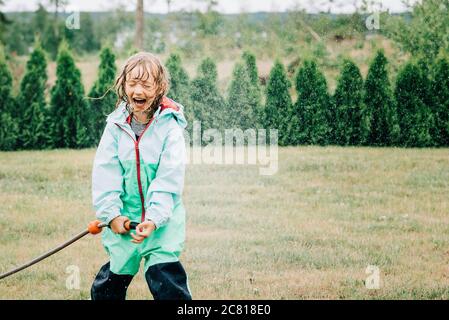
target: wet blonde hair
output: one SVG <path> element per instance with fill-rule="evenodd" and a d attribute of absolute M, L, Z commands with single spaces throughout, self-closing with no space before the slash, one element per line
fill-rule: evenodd
<path fill-rule="evenodd" d="M 126 102 L 126 108 L 131 115 L 133 110 L 131 109 L 128 97 L 127 98 L 125 87 L 128 76 L 132 70 L 137 67 L 141 67 L 138 75 L 138 79 L 145 81 L 151 77 L 156 87 L 155 98 L 152 104 L 145 112 L 149 118 L 152 116 L 162 102 L 162 98 L 166 95 L 169 89 L 170 76 L 166 68 L 156 56 L 148 52 L 139 52 L 128 58 L 117 77 L 114 87 L 118 97 L 116 104 L 116 109 L 122 102 Z"/>

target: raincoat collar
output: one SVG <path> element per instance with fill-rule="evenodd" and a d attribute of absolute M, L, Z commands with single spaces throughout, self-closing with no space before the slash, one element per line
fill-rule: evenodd
<path fill-rule="evenodd" d="M 155 113 L 155 120 L 166 116 L 173 115 L 176 120 L 181 127 L 184 128 L 187 126 L 187 122 L 184 116 L 183 107 L 182 105 L 177 103 L 168 97 L 164 96 L 160 105 Z M 129 125 L 129 113 L 126 108 L 126 103 L 122 102 L 111 114 L 109 114 L 106 121 L 115 123 L 121 125 Z"/>

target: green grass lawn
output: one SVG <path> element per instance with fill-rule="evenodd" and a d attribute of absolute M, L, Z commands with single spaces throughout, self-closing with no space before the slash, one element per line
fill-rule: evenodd
<path fill-rule="evenodd" d="M 188 165 L 184 197 L 187 214 L 187 242 L 181 260 L 187 270 L 193 299 L 309 299 L 313 298 L 348 299 L 449 299 L 449 149 L 342 148 L 338 147 L 279 148 L 279 172 L 272 176 L 261 176 L 257 166 L 243 165 Z M 91 207 L 90 180 L 94 149 L 77 151 L 69 150 L 0 153 L 0 272 L 4 272 L 52 248 L 81 231 L 95 216 Z M 0 299 L 88 299 L 92 281 L 101 265 L 107 261 L 107 256 L 101 245 L 100 237 L 89 235 L 48 259 L 0 282 Z M 147 299 L 151 297 L 141 271 L 129 288 L 128 299 Z M 380 271 L 380 290 L 366 289 L 365 280 L 369 275 L 364 272 L 369 264 L 378 266 Z M 79 267 L 81 279 L 79 290 L 67 290 L 66 285 L 66 268 L 72 265 Z"/>

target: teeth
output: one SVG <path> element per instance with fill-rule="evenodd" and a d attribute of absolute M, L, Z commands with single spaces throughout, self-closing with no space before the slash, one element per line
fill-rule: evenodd
<path fill-rule="evenodd" d="M 134 99 L 135 102 L 140 104 L 145 103 L 146 100 L 144 99 Z"/>

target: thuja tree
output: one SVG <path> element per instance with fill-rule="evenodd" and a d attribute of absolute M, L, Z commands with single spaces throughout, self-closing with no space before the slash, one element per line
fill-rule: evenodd
<path fill-rule="evenodd" d="M 17 97 L 17 102 L 23 115 L 19 125 L 21 134 L 19 138 L 20 146 L 25 149 L 42 149 L 51 146 L 51 127 L 49 124 L 49 117 L 47 105 L 45 99 L 45 92 L 47 80 L 47 64 L 45 54 L 39 43 L 32 53 L 27 63 L 25 74 L 21 82 L 19 93 Z"/>
<path fill-rule="evenodd" d="M 434 74 L 431 84 L 430 91 L 430 95 L 432 98 L 431 106 L 433 117 L 435 121 L 433 130 L 432 131 L 432 136 L 436 145 L 441 146 L 449 146 L 449 63 L 447 58 L 441 57 L 436 61 L 433 74 Z"/>
<path fill-rule="evenodd" d="M 65 45 L 62 45 L 58 53 L 56 74 L 57 78 L 55 85 L 51 91 L 52 138 L 53 146 L 57 148 L 83 148 L 91 145 L 93 138 L 89 133 L 89 112 L 84 95 L 84 91 L 81 80 L 81 75 L 79 70 L 76 66 L 71 54 Z"/>
<path fill-rule="evenodd" d="M 264 128 L 269 129 L 278 129 L 279 141 L 279 145 L 288 145 L 293 143 L 292 139 L 291 124 L 297 116 L 293 111 L 291 97 L 289 91 L 291 84 L 287 76 L 285 68 L 279 60 L 276 60 L 275 63 L 270 72 L 266 89 L 266 102 L 262 119 Z"/>
<path fill-rule="evenodd" d="M 262 95 L 262 91 L 259 84 L 259 79 L 255 55 L 249 51 L 245 51 L 242 55 L 242 59 L 247 72 L 249 77 L 253 92 L 251 96 L 254 100 L 251 104 L 254 108 L 257 119 L 257 122 L 261 125 L 263 121 L 263 116 Z"/>
<path fill-rule="evenodd" d="M 117 97 L 113 89 L 116 72 L 115 55 L 109 47 L 106 47 L 102 49 L 100 56 L 100 62 L 97 79 L 89 93 L 89 99 L 91 115 L 90 118 L 90 127 L 92 138 L 92 144 L 95 145 L 99 142 L 106 123 L 106 116 L 114 110 Z"/>
<path fill-rule="evenodd" d="M 369 130 L 369 125 L 365 107 L 363 101 L 363 80 L 359 68 L 350 60 L 345 60 L 343 64 L 341 72 L 337 82 L 337 86 L 333 98 L 335 114 L 334 137 L 334 142 L 339 145 L 359 145 L 365 143 Z"/>
<path fill-rule="evenodd" d="M 198 67 L 197 76 L 191 83 L 191 97 L 193 113 L 195 120 L 201 121 L 201 125 L 202 131 L 213 128 L 216 129 L 221 130 L 226 128 L 225 118 L 226 106 L 225 100 L 221 95 L 219 91 L 217 82 L 218 80 L 217 68 L 215 62 L 210 58 L 205 58 Z"/>
<path fill-rule="evenodd" d="M 258 127 L 257 110 L 257 105 L 255 105 L 256 97 L 257 93 L 251 83 L 246 67 L 241 63 L 237 61 L 232 74 L 232 79 L 228 91 L 228 113 L 226 119 L 227 126 L 230 128 L 239 128 L 243 130 L 252 128 L 254 129 Z"/>
<path fill-rule="evenodd" d="M 180 55 L 176 53 L 172 53 L 168 58 L 165 64 L 169 72 L 170 76 L 170 89 L 167 95 L 172 99 L 177 102 L 184 106 L 184 112 L 188 125 L 187 129 L 190 132 L 193 120 L 193 108 L 190 97 L 190 87 L 189 78 L 188 74 L 182 65 L 182 61 Z"/>
<path fill-rule="evenodd" d="M 364 86 L 364 102 L 367 108 L 367 112 L 369 117 L 370 129 L 367 142 L 368 144 L 378 146 L 392 145 L 398 142 L 400 131 L 397 121 L 397 115 L 394 101 L 387 70 L 387 59 L 382 50 L 379 50 L 376 55 L 369 68 L 368 74 Z"/>
<path fill-rule="evenodd" d="M 182 104 L 186 104 L 189 99 L 189 78 L 188 74 L 182 65 L 182 61 L 180 55 L 176 53 L 172 53 L 168 58 L 165 64 L 169 72 L 170 76 L 170 88 L 168 96 L 174 100 Z"/>
<path fill-rule="evenodd" d="M 293 124 L 293 141 L 298 144 L 315 144 L 324 145 L 331 142 L 331 127 L 330 123 L 331 113 L 326 79 L 314 61 L 305 61 L 303 66 L 299 69 L 296 78 L 296 88 L 298 96 L 297 100 L 294 106 L 294 112 L 297 116 L 298 122 Z"/>
<path fill-rule="evenodd" d="M 18 112 L 15 112 L 15 103 L 11 93 L 12 87 L 12 77 L 1 47 L 0 48 L 0 97 L 1 95 L 0 104 L 0 150 L 15 150 L 19 132 L 17 123 L 21 120 L 17 116 L 13 117 Z"/>
<path fill-rule="evenodd" d="M 394 94 L 395 96 L 397 107 L 398 122 L 400 129 L 399 144 L 406 147 L 423 147 L 432 145 L 432 140 L 430 132 L 433 122 L 433 117 L 429 106 L 425 104 L 424 98 L 426 94 L 421 91 L 427 87 L 425 83 L 429 80 L 424 77 L 417 65 L 409 61 L 401 70 L 398 75 Z"/>

